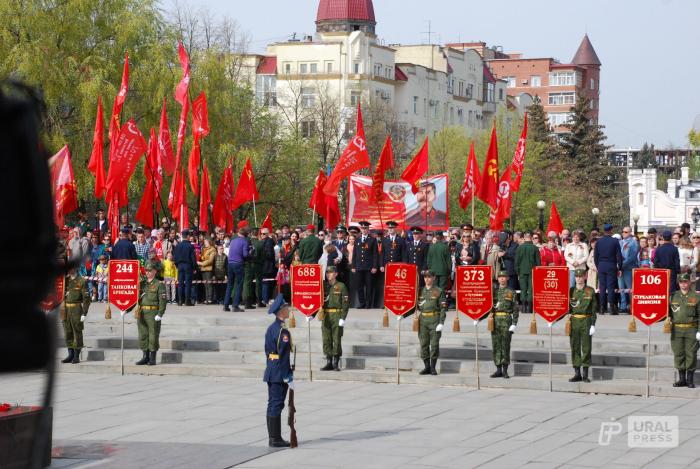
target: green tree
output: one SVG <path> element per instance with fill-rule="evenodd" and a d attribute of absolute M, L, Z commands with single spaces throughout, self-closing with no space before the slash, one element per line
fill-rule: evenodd
<path fill-rule="evenodd" d="M 652 168 L 657 167 L 657 163 L 653 143 L 650 147 L 646 141 L 642 147 L 637 157 L 634 161 L 634 167 L 639 169 Z"/>

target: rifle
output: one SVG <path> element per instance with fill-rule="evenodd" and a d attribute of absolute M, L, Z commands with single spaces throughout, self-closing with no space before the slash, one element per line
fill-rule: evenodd
<path fill-rule="evenodd" d="M 295 416 L 296 410 L 294 400 L 294 390 L 289 388 L 288 409 L 288 424 L 290 428 L 290 448 L 296 448 L 298 445 L 297 436 L 295 426 Z M 293 354 L 293 360 L 291 366 L 292 373 L 295 369 L 296 355 L 296 346 L 292 346 L 294 347 Z"/>

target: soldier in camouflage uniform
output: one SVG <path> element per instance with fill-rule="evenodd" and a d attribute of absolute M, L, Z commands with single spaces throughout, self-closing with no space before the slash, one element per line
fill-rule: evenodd
<path fill-rule="evenodd" d="M 447 304 L 446 297 L 444 291 L 435 285 L 435 280 L 436 276 L 434 272 L 429 271 L 424 274 L 425 285 L 420 291 L 418 298 L 418 309 L 420 313 L 419 320 L 419 338 L 421 350 L 421 357 L 424 362 L 424 369 L 418 373 L 421 375 L 437 375 L 436 366 L 439 355 L 439 343 L 446 316 Z"/>
<path fill-rule="evenodd" d="M 135 363 L 137 365 L 156 365 L 156 354 L 159 348 L 159 337 L 161 326 L 161 321 L 166 309 L 167 299 L 166 289 L 164 283 L 156 279 L 156 275 L 159 269 L 159 263 L 148 261 L 145 266 L 146 274 L 146 278 L 140 281 L 140 295 L 138 303 L 140 309 L 140 313 L 137 322 L 140 347 L 143 353 L 142 359 Z"/>
<path fill-rule="evenodd" d="M 71 268 L 66 279 L 64 302 L 64 309 L 61 314 L 61 318 L 68 352 L 68 356 L 61 363 L 71 363 L 76 364 L 80 362 L 80 351 L 83 346 L 83 333 L 84 323 L 91 301 L 85 278 L 79 276 L 76 268 Z"/>
<path fill-rule="evenodd" d="M 570 289 L 570 301 L 571 327 L 570 340 L 572 355 L 572 363 L 576 374 L 568 381 L 573 382 L 590 382 L 588 375 L 591 359 L 592 337 L 595 331 L 595 324 L 597 317 L 598 301 L 596 293 L 593 288 L 586 286 L 587 270 L 578 268 L 575 272 L 575 286 Z M 583 365 L 583 375 L 580 374 Z"/>
<path fill-rule="evenodd" d="M 672 385 L 675 387 L 687 386 L 694 389 L 694 375 L 697 363 L 697 355 L 700 337 L 698 330 L 698 320 L 700 316 L 700 294 L 690 289 L 690 278 L 688 273 L 678 274 L 679 290 L 673 293 L 670 300 L 670 310 L 669 314 L 672 325 L 671 344 L 674 355 L 674 365 L 679 374 L 679 380 Z"/>
<path fill-rule="evenodd" d="M 337 270 L 335 266 L 329 266 L 326 270 L 327 281 L 324 285 L 325 298 L 323 307 L 324 315 L 322 322 L 323 352 L 327 360 L 326 365 L 320 371 L 327 371 L 331 370 L 340 371 L 339 365 L 339 361 L 342 354 L 342 346 L 341 341 L 349 307 L 349 295 L 347 287 L 342 283 L 337 281 Z"/>
<path fill-rule="evenodd" d="M 495 378 L 501 377 L 508 379 L 508 368 L 510 361 L 510 348 L 512 336 L 516 328 L 519 314 L 516 303 L 516 292 L 508 287 L 509 275 L 507 271 L 499 271 L 497 275 L 498 287 L 494 294 L 494 298 L 495 302 L 493 307 L 494 325 L 492 333 L 492 341 L 493 357 L 496 368 L 496 372 L 489 376 Z"/>

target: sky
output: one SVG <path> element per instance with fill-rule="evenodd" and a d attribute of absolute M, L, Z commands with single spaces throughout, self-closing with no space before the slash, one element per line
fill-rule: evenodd
<path fill-rule="evenodd" d="M 465 0 L 374 0 L 378 38 L 385 43 L 417 44 L 429 42 L 427 30 L 433 30 L 432 43 L 483 41 L 490 45 L 502 46 L 505 52 L 522 52 L 527 57 L 553 57 L 567 64 L 571 60 L 583 36 L 587 33 L 602 63 L 601 76 L 600 123 L 604 125 L 609 144 L 619 148 L 638 148 L 646 141 L 659 147 L 687 148 L 687 134 L 700 110 L 700 0 L 587 0 L 575 6 L 570 2 L 501 0 L 496 2 L 480 2 Z M 298 37 L 314 33 L 318 0 L 178 0 L 193 9 L 206 8 L 216 15 L 226 15 L 236 20 L 250 38 L 250 52 L 264 52 L 268 43 L 287 40 L 296 32 Z M 165 0 L 163 7 L 167 9 L 171 0 Z"/>

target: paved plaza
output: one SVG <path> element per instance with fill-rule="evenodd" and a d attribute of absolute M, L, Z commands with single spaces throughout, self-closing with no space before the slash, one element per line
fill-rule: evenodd
<path fill-rule="evenodd" d="M 508 389 L 484 389 L 365 383 L 299 381 L 297 391 L 297 424 L 299 448 L 274 451 L 268 449 L 265 423 L 266 385 L 255 379 L 178 376 L 109 375 L 76 373 L 59 373 L 57 378 L 54 421 L 54 459 L 52 467 L 57 468 L 351 468 L 406 468 L 608 467 L 623 468 L 656 467 L 700 467 L 700 405 L 696 399 L 601 395 Z M 643 449 L 627 447 L 627 416 L 637 416 L 664 415 L 679 416 L 680 442 L 677 448 Z M 44 379 L 40 374 L 4 375 L 0 379 L 0 400 L 20 404 L 38 404 Z M 609 446 L 599 444 L 601 422 L 622 422 L 622 432 L 611 437 Z M 282 436 L 289 436 L 285 425 Z"/>

